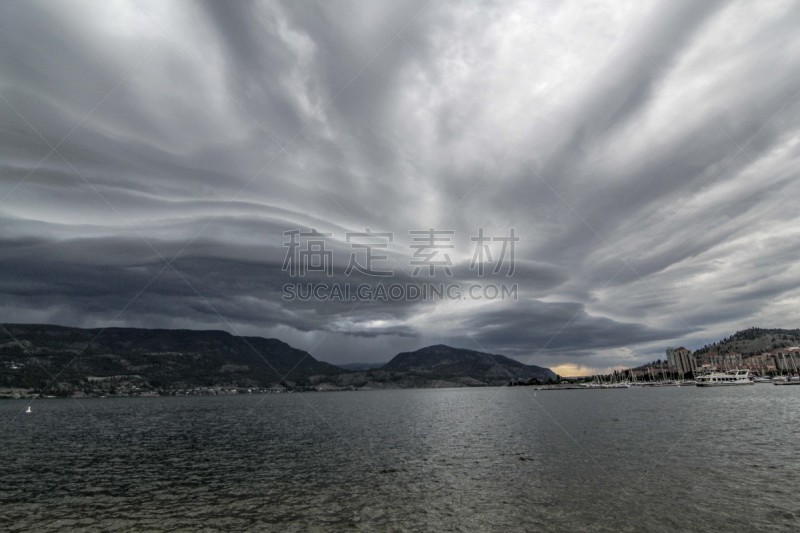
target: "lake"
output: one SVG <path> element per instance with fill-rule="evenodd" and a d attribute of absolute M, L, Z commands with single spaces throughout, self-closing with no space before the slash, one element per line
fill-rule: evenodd
<path fill-rule="evenodd" d="M 567 530 L 618 531 L 787 531 L 800 529 L 800 423 L 800 387 L 758 385 L 727 388 L 676 388 L 569 391 L 536 391 L 524 387 L 374 391 L 202 397 L 177 397 L 15 401 L 0 401 L 0 531 L 63 531 L 69 529 L 114 531 L 184 529 L 290 531 L 563 531 Z"/>

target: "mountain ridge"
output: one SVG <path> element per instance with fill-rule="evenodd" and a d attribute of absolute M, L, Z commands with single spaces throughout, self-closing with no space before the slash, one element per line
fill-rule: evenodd
<path fill-rule="evenodd" d="M 238 391 L 292 390 L 296 391 L 389 388 L 417 388 L 504 385 L 515 379 L 552 379 L 556 376 L 548 369 L 524 364 L 505 356 L 440 345 L 434 345 L 398 354 L 387 363 L 370 368 L 349 369 L 318 360 L 306 351 L 298 349 L 279 339 L 236 335 L 220 330 L 206 330 L 114 327 L 89 329 L 47 324 L 0 324 L 0 397 L 13 396 L 21 391 L 37 395 L 84 396 L 167 394 L 176 392 L 211 393 Z M 416 354 L 415 365 L 402 364 L 409 354 Z"/>
<path fill-rule="evenodd" d="M 61 395 L 77 391 L 94 394 L 101 390 L 175 390 L 202 387 L 234 387 L 257 388 L 280 386 L 287 388 L 303 388 L 309 376 L 338 374 L 343 370 L 314 358 L 307 352 L 297 349 L 278 339 L 236 336 L 221 330 L 122 328 L 97 328 L 87 329 L 37 324 L 3 324 L 0 328 L 0 338 L 7 337 L 0 344 L 0 361 L 3 371 L 0 375 L 0 387 L 25 387 Z"/>
<path fill-rule="evenodd" d="M 730 336 L 697 349 L 693 353 L 698 355 L 709 352 L 726 353 L 735 352 L 745 355 L 753 355 L 800 344 L 800 329 L 766 328 L 753 327 L 737 331 Z"/>
<path fill-rule="evenodd" d="M 438 344 L 421 348 L 412 352 L 401 352 L 383 366 L 381 370 L 398 371 L 403 371 L 434 374 L 440 377 L 449 377 L 461 375 L 465 375 L 477 380 L 489 378 L 495 381 L 502 380 L 508 381 L 515 379 L 536 379 L 544 381 L 557 379 L 555 373 L 546 368 L 525 364 L 506 356 L 462 348 L 458 348 L 442 344 Z"/>

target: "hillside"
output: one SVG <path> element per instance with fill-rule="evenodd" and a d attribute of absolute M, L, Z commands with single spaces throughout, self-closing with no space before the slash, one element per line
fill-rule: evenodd
<path fill-rule="evenodd" d="M 91 396 L 190 393 L 204 394 L 246 389 L 335 390 L 346 389 L 409 388 L 505 385 L 512 381 L 556 379 L 549 369 L 524 364 L 504 356 L 438 345 L 400 354 L 379 368 L 367 363 L 349 365 L 350 370 L 319 361 L 306 352 L 295 348 L 279 340 L 256 337 L 238 337 L 222 331 L 205 331 L 125 328 L 85 329 L 48 325 L 6 324 L 0 328 L 0 397 L 26 395 Z"/>
<path fill-rule="evenodd" d="M 723 354 L 735 352 L 747 356 L 787 347 L 800 345 L 800 329 L 756 328 L 751 328 L 744 330 L 738 331 L 731 336 L 709 345 L 704 346 L 693 353 L 698 354 L 713 352 Z"/>
<path fill-rule="evenodd" d="M 441 345 L 434 345 L 412 352 L 399 353 L 380 370 L 396 372 L 403 372 L 428 378 L 444 380 L 463 379 L 472 380 L 486 384 L 504 384 L 515 379 L 538 379 L 544 381 L 556 378 L 555 374 L 548 369 L 531 365 L 527 365 L 505 356 Z"/>
<path fill-rule="evenodd" d="M 556 379 L 556 375 L 549 369 L 521 363 L 505 356 L 452 347 L 444 345 L 433 345 L 411 352 L 404 352 L 397 355 L 380 368 L 364 370 L 336 376 L 316 376 L 310 380 L 311 384 L 320 389 L 335 389 L 339 388 L 360 389 L 439 388 L 474 386 L 502 386 L 514 382 L 528 382 L 535 379 L 544 382 Z"/>
<path fill-rule="evenodd" d="M 279 340 L 256 337 L 238 337 L 222 331 L 203 331 L 121 328 L 97 329 L 82 329 L 48 325 L 23 325 L 7 324 L 0 331 L 0 387 L 12 387 L 41 390 L 48 394 L 63 395 L 76 391 L 92 394 L 115 391 L 186 389 L 200 387 L 269 387 L 281 384 L 291 387 L 303 387 L 310 376 L 338 374 L 345 371 L 330 364 L 318 361 L 306 352 L 294 348 Z M 16 340 L 8 336 L 7 330 Z"/>

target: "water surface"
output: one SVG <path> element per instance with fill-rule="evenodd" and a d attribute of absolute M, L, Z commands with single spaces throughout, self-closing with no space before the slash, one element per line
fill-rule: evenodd
<path fill-rule="evenodd" d="M 718 389 L 680 388 L 536 392 L 527 388 L 372 391 L 211 397 L 36 400 L 29 415 L 23 413 L 28 402 L 0 401 L 0 530 L 62 531 L 73 528 L 109 531 L 177 529 L 307 531 L 356 530 L 429 531 L 665 531 L 800 530 L 800 463 L 798 459 L 800 387 L 753 386 Z"/>

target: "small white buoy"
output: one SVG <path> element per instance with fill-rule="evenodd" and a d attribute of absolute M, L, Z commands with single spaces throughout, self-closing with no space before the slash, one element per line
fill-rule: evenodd
<path fill-rule="evenodd" d="M 29 414 L 32 412 L 30 404 L 27 408 L 26 413 Z"/>

